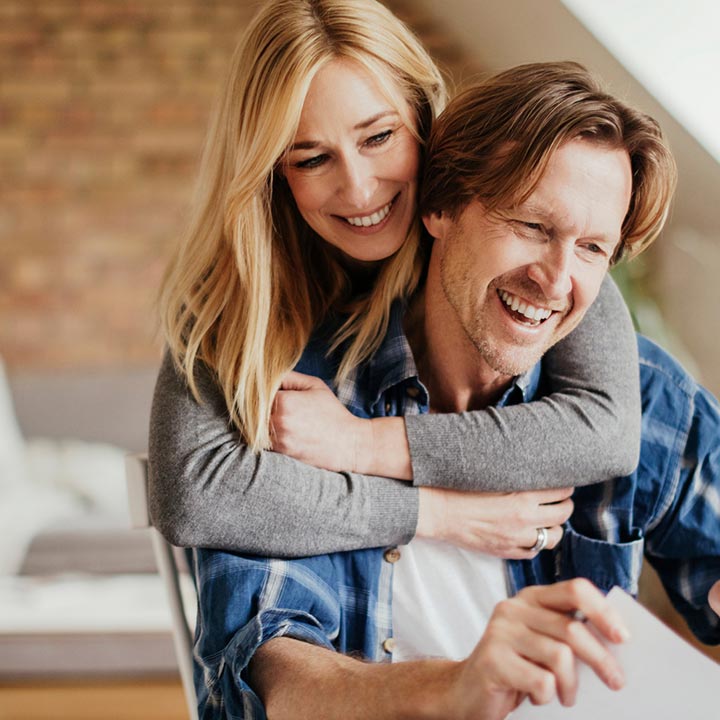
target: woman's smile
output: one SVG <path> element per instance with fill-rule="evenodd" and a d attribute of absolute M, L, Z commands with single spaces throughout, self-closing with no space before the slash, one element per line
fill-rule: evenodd
<path fill-rule="evenodd" d="M 352 258 L 365 261 L 381 260 L 395 253 L 405 241 L 415 215 L 417 180 L 419 169 L 419 145 L 412 132 L 404 123 L 399 112 L 381 92 L 368 71 L 349 60 L 335 60 L 324 66 L 313 79 L 304 104 L 296 137 L 286 155 L 284 173 L 300 214 L 319 236 Z M 354 98 L 348 105 L 347 97 Z"/>

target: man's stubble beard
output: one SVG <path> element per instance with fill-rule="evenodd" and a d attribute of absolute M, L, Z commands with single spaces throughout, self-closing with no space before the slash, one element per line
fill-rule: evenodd
<path fill-rule="evenodd" d="M 462 329 L 467 339 L 478 354 L 478 362 L 482 361 L 495 372 L 510 377 L 518 376 L 531 369 L 543 356 L 547 351 L 569 333 L 578 323 L 577 321 L 563 333 L 552 333 L 544 344 L 530 343 L 526 346 L 519 343 L 509 348 L 501 343 L 494 342 L 491 328 L 487 327 L 485 309 L 489 309 L 490 295 L 498 292 L 493 281 L 486 287 L 486 299 L 479 307 L 456 289 L 470 286 L 470 274 L 467 268 L 456 269 L 446 261 L 446 255 L 442 256 L 440 264 L 441 285 L 444 297 L 455 314 L 455 318 Z M 463 296 L 470 311 L 463 318 Z"/>

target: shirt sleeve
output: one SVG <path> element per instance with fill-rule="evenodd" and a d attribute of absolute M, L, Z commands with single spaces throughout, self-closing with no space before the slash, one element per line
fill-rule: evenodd
<path fill-rule="evenodd" d="M 549 394 L 534 402 L 459 414 L 412 415 L 405 418 L 415 485 L 447 487 L 464 490 L 506 491 L 584 485 L 631 473 L 637 465 L 640 443 L 640 399 L 637 343 L 629 313 L 614 282 L 607 276 L 596 300 L 578 327 L 546 354 L 543 360 L 543 373 L 549 386 Z"/>
<path fill-rule="evenodd" d="M 248 667 L 257 650 L 265 643 L 277 637 L 290 637 L 334 650 L 332 639 L 339 636 L 342 611 L 333 559 L 328 556 L 288 561 L 263 559 L 211 550 L 197 549 L 193 554 L 198 593 L 198 624 L 194 653 L 196 666 L 195 681 L 200 715 L 204 718 L 242 718 L 246 720 L 261 720 L 265 718 L 265 710 L 249 679 Z"/>
<path fill-rule="evenodd" d="M 668 466 L 663 492 L 651 496 L 650 488 L 638 500 L 638 505 L 655 507 L 654 518 L 647 532 L 644 554 L 656 570 L 672 603 L 698 638 L 708 644 L 720 644 L 720 619 L 708 605 L 708 592 L 720 576 L 720 407 L 715 399 L 702 387 L 696 385 L 686 404 L 689 409 L 689 423 L 682 423 L 667 412 L 664 417 L 675 422 L 647 428 L 647 435 L 666 445 L 669 438 L 676 432 L 674 449 L 678 456 L 676 461 Z M 661 397 L 652 399 L 658 403 L 664 401 Z M 686 405 L 676 401 L 675 405 Z"/>
<path fill-rule="evenodd" d="M 149 509 L 154 524 L 169 541 L 178 546 L 198 546 L 279 557 L 295 557 L 362 548 L 408 543 L 416 531 L 419 492 L 408 483 L 350 473 L 336 473 L 306 465 L 283 455 L 267 451 L 258 454 L 251 452 L 231 425 L 222 394 L 207 369 L 199 369 L 197 380 L 202 402 L 197 402 L 166 352 L 159 374 L 152 406 L 149 445 Z"/>

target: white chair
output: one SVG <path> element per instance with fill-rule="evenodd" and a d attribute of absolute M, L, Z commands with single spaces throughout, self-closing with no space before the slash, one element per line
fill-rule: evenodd
<path fill-rule="evenodd" d="M 148 461 L 146 455 L 127 455 L 126 460 L 126 474 L 131 521 L 134 528 L 148 529 L 152 539 L 154 554 L 160 575 L 166 587 L 172 618 L 173 641 L 185 696 L 191 720 L 198 720 L 197 701 L 193 680 L 192 634 L 188 622 L 181 589 L 179 569 L 172 547 L 153 526 L 148 512 L 147 495 L 147 477 Z"/>

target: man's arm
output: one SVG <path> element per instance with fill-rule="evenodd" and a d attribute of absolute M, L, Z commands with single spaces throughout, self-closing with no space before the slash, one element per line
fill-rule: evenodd
<path fill-rule="evenodd" d="M 258 650 L 250 666 L 250 681 L 265 705 L 270 720 L 317 718 L 347 720 L 458 719 L 502 720 L 526 695 L 536 704 L 548 703 L 556 694 L 563 704 L 572 705 L 577 691 L 576 658 L 588 664 L 610 688 L 619 689 L 623 684 L 622 672 L 614 657 L 573 613 L 581 610 L 608 640 L 619 643 L 628 633 L 601 593 L 587 581 L 575 580 L 554 585 L 526 588 L 515 597 L 499 604 L 490 620 L 486 632 L 468 659 L 461 662 L 436 659 L 389 664 L 366 663 L 291 639 L 281 638 L 270 641 Z"/>

